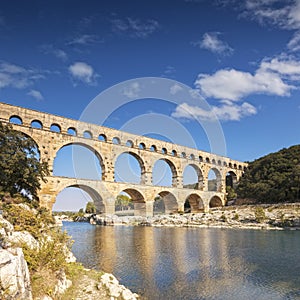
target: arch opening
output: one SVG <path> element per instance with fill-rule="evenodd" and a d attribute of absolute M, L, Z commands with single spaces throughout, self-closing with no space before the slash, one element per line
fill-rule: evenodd
<path fill-rule="evenodd" d="M 193 164 L 190 164 L 186 166 L 183 173 L 183 187 L 189 189 L 203 190 L 204 186 L 204 179 L 202 173 L 200 169 L 197 165 Z"/>
<path fill-rule="evenodd" d="M 199 195 L 195 194 L 191 194 L 186 198 L 184 206 L 184 212 L 187 213 L 193 213 L 204 212 L 204 204 L 202 199 Z"/>
<path fill-rule="evenodd" d="M 178 211 L 178 206 L 176 198 L 171 192 L 165 191 L 161 191 L 163 192 L 158 193 L 156 197 L 154 199 L 153 211 L 154 215 L 163 214 L 170 214 L 177 213 Z"/>
<path fill-rule="evenodd" d="M 84 130 L 83 136 L 84 138 L 91 139 L 93 138 L 92 133 L 90 131 L 86 130 L 85 132 Z"/>
<path fill-rule="evenodd" d="M 58 150 L 55 157 L 53 165 L 53 176 L 59 176 L 73 178 L 87 179 L 94 180 L 103 180 L 105 176 L 105 169 L 103 161 L 101 155 L 95 150 L 91 147 L 87 145 L 79 143 L 71 143 L 66 145 L 65 145 Z"/>
<path fill-rule="evenodd" d="M 66 212 L 70 211 L 71 212 L 78 212 L 80 211 L 85 212 L 87 203 L 89 202 L 93 202 L 95 206 L 97 214 L 105 213 L 105 204 L 102 197 L 97 191 L 90 187 L 85 185 L 79 185 L 75 184 L 66 187 L 58 193 L 56 197 L 56 201 L 53 206 L 52 211 L 55 212 L 62 212 L 62 211 Z"/>
<path fill-rule="evenodd" d="M 229 171 L 226 175 L 226 186 L 229 186 L 234 189 L 237 187 L 237 176 L 233 171 Z"/>
<path fill-rule="evenodd" d="M 134 215 L 134 205 L 131 196 L 127 193 L 123 191 L 116 197 L 115 206 L 115 214 L 119 216 L 130 216 Z"/>
<path fill-rule="evenodd" d="M 152 184 L 155 185 L 159 186 L 176 187 L 177 185 L 177 173 L 176 169 L 174 165 L 170 160 L 166 159 L 160 159 L 155 162 L 155 163 L 152 170 Z"/>
<path fill-rule="evenodd" d="M 31 128 L 42 129 L 43 127 L 42 123 L 38 120 L 33 120 L 31 123 Z"/>
<path fill-rule="evenodd" d="M 57 123 L 56 125 L 55 123 L 50 126 L 50 131 L 60 133 L 61 132 L 61 128 Z"/>
<path fill-rule="evenodd" d="M 221 207 L 223 206 L 222 201 L 218 196 L 214 196 L 210 199 L 209 206 L 211 208 L 217 207 Z"/>
<path fill-rule="evenodd" d="M 102 134 L 101 133 L 98 137 L 98 140 L 103 142 L 107 142 L 107 139 L 106 135 Z"/>
<path fill-rule="evenodd" d="M 214 191 L 221 192 L 222 185 L 221 175 L 219 170 L 215 168 L 211 168 L 208 174 L 208 191 Z"/>
<path fill-rule="evenodd" d="M 9 123 L 17 125 L 22 125 L 23 123 L 22 118 L 16 115 L 14 115 L 9 118 Z"/>
<path fill-rule="evenodd" d="M 126 145 L 128 147 L 133 148 L 133 144 L 134 145 L 132 141 L 131 140 L 127 140 Z"/>
<path fill-rule="evenodd" d="M 129 152 L 124 152 L 120 154 L 117 158 L 115 162 L 115 169 L 114 167 L 115 175 L 115 182 L 122 182 L 142 184 L 145 183 L 146 179 L 145 168 L 143 160 L 139 157 L 136 153 L 128 151 Z"/>
<path fill-rule="evenodd" d="M 67 131 L 68 134 L 73 136 L 77 136 L 77 132 L 75 128 L 73 127 L 69 127 Z"/>
<path fill-rule="evenodd" d="M 125 189 L 118 194 L 121 195 L 125 195 L 127 199 L 129 204 L 128 203 L 129 208 L 125 214 L 127 213 L 130 215 L 134 214 L 136 216 L 146 216 L 146 205 L 144 197 L 138 190 L 133 189 L 129 188 L 130 189 Z M 120 210 L 118 210 L 118 214 L 121 214 Z M 133 211 L 132 213 L 132 209 L 133 207 Z M 124 216 L 124 211 L 123 214 Z"/>
<path fill-rule="evenodd" d="M 156 152 L 157 150 L 156 146 L 154 145 L 153 144 L 150 148 L 151 153 L 152 152 Z"/>
<path fill-rule="evenodd" d="M 120 139 L 117 137 L 115 137 L 112 139 L 112 143 L 118 145 L 122 144 L 121 143 Z"/>

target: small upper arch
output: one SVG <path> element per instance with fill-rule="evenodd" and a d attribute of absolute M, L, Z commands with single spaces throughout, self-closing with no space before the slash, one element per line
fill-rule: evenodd
<path fill-rule="evenodd" d="M 24 124 L 23 123 L 23 121 L 21 117 L 17 115 L 13 115 L 9 118 L 9 122 L 13 124 L 20 125 Z"/>
<path fill-rule="evenodd" d="M 114 144 L 120 145 L 121 143 L 120 138 L 118 137 L 113 137 L 112 142 Z"/>
<path fill-rule="evenodd" d="M 33 120 L 31 123 L 31 128 L 42 129 L 43 129 L 43 125 L 41 121 L 37 120 Z"/>
<path fill-rule="evenodd" d="M 88 130 L 87 130 L 83 132 L 83 137 L 88 139 L 92 139 L 93 138 L 92 133 Z"/>
<path fill-rule="evenodd" d="M 50 131 L 60 133 L 61 131 L 61 126 L 59 124 L 55 123 L 53 123 L 52 125 L 51 123 L 50 130 Z"/>
<path fill-rule="evenodd" d="M 67 131 L 68 134 L 73 136 L 77 136 L 77 130 L 73 127 L 69 127 Z"/>
<path fill-rule="evenodd" d="M 101 134 L 98 136 L 98 140 L 103 142 L 107 142 L 107 136 L 105 134 Z"/>

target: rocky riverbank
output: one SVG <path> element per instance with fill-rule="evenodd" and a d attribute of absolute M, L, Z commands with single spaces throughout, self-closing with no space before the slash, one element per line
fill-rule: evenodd
<path fill-rule="evenodd" d="M 57 228 L 53 227 L 53 230 L 44 230 L 46 229 L 43 223 L 35 223 L 35 216 L 42 216 L 34 209 L 30 209 L 26 204 L 16 204 L 13 211 L 20 213 L 19 216 L 26 220 L 22 226 L 18 225 L 13 225 L 0 214 L 0 299 L 7 300 L 51 300 L 58 299 L 62 300 L 77 299 L 94 300 L 98 299 L 109 300 L 117 299 L 120 300 L 137 300 L 139 296 L 120 284 L 116 278 L 111 274 L 96 271 L 83 268 L 80 264 L 76 263 L 76 259 L 65 243 L 64 234 Z M 23 228 L 26 227 L 30 229 L 42 228 L 42 231 L 38 233 L 38 238 Z M 54 255 L 49 259 L 50 255 Z"/>
<path fill-rule="evenodd" d="M 275 229 L 279 230 L 286 229 L 300 230 L 300 204 L 281 204 L 279 205 L 265 205 L 231 206 L 211 209 L 208 213 L 194 213 L 184 214 L 158 215 L 151 217 L 129 216 L 123 216 L 121 217 L 114 215 L 103 216 L 99 215 L 94 215 L 86 216 L 85 220 L 96 225 L 118 225 L 141 226 L 166 226 L 189 227 L 213 227 L 230 228 L 253 229 Z"/>

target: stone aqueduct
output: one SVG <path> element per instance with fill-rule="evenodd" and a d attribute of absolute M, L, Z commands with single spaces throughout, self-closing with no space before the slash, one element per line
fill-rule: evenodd
<path fill-rule="evenodd" d="M 77 187 L 87 192 L 96 204 L 97 211 L 106 214 L 113 214 L 115 210 L 115 198 L 123 191 L 130 195 L 133 201 L 135 214 L 149 216 L 153 215 L 153 205 L 155 196 L 160 195 L 163 199 L 166 213 L 184 211 L 184 205 L 188 200 L 192 212 L 203 211 L 208 211 L 210 207 L 226 205 L 226 175 L 231 174 L 233 181 L 238 181 L 246 167 L 246 163 L 241 162 L 195 149 L 182 146 L 101 126 L 70 119 L 50 114 L 2 103 L 0 103 L 0 120 L 4 123 L 11 123 L 15 130 L 22 132 L 33 139 L 38 147 L 41 160 L 49 161 L 50 173 L 46 183 L 42 182 L 41 189 L 39 193 L 40 204 L 51 210 L 58 194 L 67 187 Z M 54 160 L 58 151 L 64 147 L 73 144 L 81 145 L 93 151 L 99 159 L 102 171 L 102 180 L 93 180 L 53 176 L 53 170 Z M 141 168 L 141 182 L 137 184 L 116 182 L 114 176 L 114 168 L 117 157 L 123 153 L 128 153 L 137 159 Z M 154 165 L 157 160 L 163 160 L 169 165 L 172 172 L 172 187 L 152 185 L 152 170 Z M 197 171 L 198 179 L 197 189 L 183 187 L 183 173 L 185 168 L 190 165 Z M 209 190 L 208 181 L 208 174 L 211 169 L 215 172 L 217 178 L 214 190 Z M 14 120 L 18 120 L 17 124 Z"/>

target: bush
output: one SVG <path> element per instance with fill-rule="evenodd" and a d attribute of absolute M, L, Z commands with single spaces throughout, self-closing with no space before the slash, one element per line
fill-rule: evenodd
<path fill-rule="evenodd" d="M 265 222 L 264 221 L 266 218 L 265 212 L 263 208 L 261 207 L 256 207 L 255 210 L 255 220 L 259 223 Z"/>
<path fill-rule="evenodd" d="M 39 210 L 31 209 L 25 204 L 7 204 L 9 205 L 4 205 L 3 210 L 3 215 L 14 227 L 15 231 L 27 231 L 32 234 L 35 238 L 39 237 L 43 229 L 50 225 L 55 223 L 50 213 L 47 209 L 43 208 L 37 209 Z"/>

